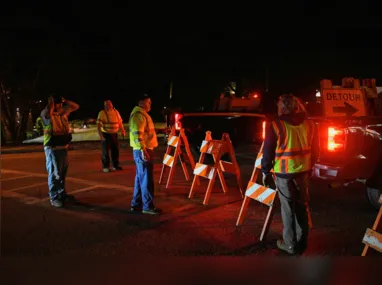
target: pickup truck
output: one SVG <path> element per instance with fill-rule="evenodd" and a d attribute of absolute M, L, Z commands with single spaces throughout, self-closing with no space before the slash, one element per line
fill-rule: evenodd
<path fill-rule="evenodd" d="M 321 117 L 312 117 L 316 124 L 317 135 L 319 136 L 319 156 L 318 160 L 314 166 L 314 178 L 327 180 L 330 185 L 341 185 L 346 186 L 357 181 L 366 185 L 368 199 L 372 206 L 379 209 L 380 205 L 378 200 L 382 192 L 382 117 L 374 116 L 361 117 L 348 118 L 338 117 L 329 118 Z"/>

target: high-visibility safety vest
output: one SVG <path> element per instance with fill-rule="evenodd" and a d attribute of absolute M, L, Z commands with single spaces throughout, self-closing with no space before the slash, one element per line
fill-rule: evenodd
<path fill-rule="evenodd" d="M 274 167 L 274 172 L 282 174 L 291 174 L 309 171 L 311 168 L 311 148 L 314 132 L 314 123 L 310 120 L 305 120 L 302 124 L 295 126 L 288 123 L 282 120 L 277 119 L 272 122 L 273 127 L 278 138 L 277 142 Z"/>
<path fill-rule="evenodd" d="M 60 115 L 54 111 L 50 117 L 50 124 L 44 125 L 44 146 L 56 147 L 61 146 L 65 146 L 71 141 L 71 137 L 69 123 L 67 115 Z"/>
<path fill-rule="evenodd" d="M 109 111 L 103 110 L 99 112 L 97 120 L 97 124 L 101 124 L 101 131 L 105 133 L 117 133 L 119 129 L 120 124 L 122 123 L 122 119 L 119 113 L 116 109 L 114 109 Z"/>
<path fill-rule="evenodd" d="M 136 106 L 133 110 L 130 116 L 129 122 L 129 126 L 130 146 L 135 150 L 140 150 L 145 148 L 152 149 L 158 146 L 157 136 L 156 136 L 154 124 L 151 118 L 143 108 Z"/>

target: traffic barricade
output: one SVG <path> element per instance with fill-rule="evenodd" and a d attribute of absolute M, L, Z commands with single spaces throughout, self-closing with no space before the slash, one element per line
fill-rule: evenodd
<path fill-rule="evenodd" d="M 278 193 L 277 189 L 268 188 L 263 185 L 256 183 L 258 176 L 261 171 L 261 161 L 262 157 L 263 143 L 262 145 L 256 159 L 253 171 L 249 182 L 247 188 L 240 212 L 237 220 L 236 225 L 241 226 L 248 210 L 249 203 L 251 199 L 255 200 L 269 207 L 265 222 L 260 236 L 260 241 L 262 241 L 267 234 L 274 214 L 275 208 L 275 201 Z M 275 180 L 274 170 L 271 170 L 274 180 Z"/>
<path fill-rule="evenodd" d="M 273 189 L 257 183 L 258 176 L 261 171 L 261 161 L 263 156 L 263 152 L 264 142 L 261 147 L 257 156 L 252 174 L 246 190 L 245 195 L 239 215 L 236 224 L 238 226 L 242 225 L 245 217 L 248 210 L 249 203 L 251 199 L 260 202 L 260 203 L 269 207 L 268 211 L 263 227 L 260 237 L 260 241 L 264 240 L 269 230 L 270 225 L 272 221 L 274 213 L 276 207 L 278 191 L 277 188 Z M 307 209 L 309 226 L 311 228 L 313 227 L 310 213 L 309 208 Z M 271 171 L 274 181 L 276 181 L 274 170 L 272 169 Z"/>
<path fill-rule="evenodd" d="M 194 194 L 195 186 L 198 176 L 206 178 L 210 180 L 207 189 L 203 203 L 204 205 L 208 204 L 216 177 L 218 175 L 224 193 L 229 192 L 223 174 L 225 172 L 235 174 L 238 186 L 242 197 L 243 195 L 241 184 L 241 178 L 240 169 L 238 165 L 232 143 L 227 133 L 224 133 L 221 140 L 213 140 L 211 136 L 211 132 L 207 131 L 205 139 L 202 143 L 200 150 L 201 154 L 199 160 L 196 164 L 193 172 L 194 176 L 193 182 L 190 189 L 189 198 L 193 198 Z M 206 154 L 211 154 L 214 161 L 214 165 L 210 165 L 204 164 L 204 161 Z M 221 160 L 221 158 L 224 153 L 228 153 L 230 157 L 231 162 Z"/>
<path fill-rule="evenodd" d="M 187 168 L 187 166 L 182 155 L 182 147 L 183 145 L 190 163 L 192 169 L 196 168 L 195 167 L 195 162 L 190 150 L 189 144 L 183 128 L 179 130 L 178 136 L 174 127 L 173 127 L 169 135 L 166 152 L 165 152 L 162 164 L 162 168 L 159 180 L 159 184 L 161 184 L 163 179 L 166 166 L 170 168 L 170 170 L 166 184 L 166 188 L 168 188 L 172 181 L 175 171 L 176 165 L 178 158 L 180 162 L 187 182 L 190 178 Z M 175 154 L 171 155 L 172 149 L 174 149 L 174 153 Z"/>
<path fill-rule="evenodd" d="M 362 241 L 365 245 L 364 249 L 362 253 L 362 256 L 366 256 L 367 252 L 370 247 L 382 253 L 382 234 L 377 232 L 382 215 L 382 194 L 379 199 L 379 202 L 381 205 L 380 209 L 378 213 L 372 229 L 368 228 L 367 229 Z"/>

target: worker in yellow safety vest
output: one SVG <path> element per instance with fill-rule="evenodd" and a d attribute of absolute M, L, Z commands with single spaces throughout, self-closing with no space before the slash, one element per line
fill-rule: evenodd
<path fill-rule="evenodd" d="M 160 208 L 155 208 L 154 203 L 154 185 L 153 168 L 154 150 L 158 145 L 157 138 L 153 121 L 148 113 L 151 109 L 152 100 L 147 94 L 145 94 L 139 98 L 138 105 L 133 110 L 130 116 L 129 124 L 130 134 L 130 145 L 133 149 L 133 155 L 136 166 L 136 173 L 133 197 L 131 203 L 131 212 L 141 211 L 145 214 L 150 214 L 154 215 L 161 212 Z"/>
<path fill-rule="evenodd" d="M 99 135 L 101 140 L 102 156 L 102 162 L 103 172 L 110 172 L 110 160 L 109 151 L 110 149 L 113 170 L 122 170 L 122 168 L 119 164 L 119 148 L 118 131 L 120 130 L 123 137 L 126 135 L 122 119 L 119 112 L 114 108 L 112 103 L 109 99 L 104 102 L 104 109 L 99 112 L 97 119 L 97 127 Z"/>
<path fill-rule="evenodd" d="M 46 159 L 46 167 L 48 174 L 49 197 L 52 206 L 57 207 L 63 207 L 65 202 L 74 201 L 74 197 L 66 193 L 65 188 L 65 181 L 68 168 L 68 150 L 69 144 L 72 139 L 69 126 L 68 117 L 70 113 L 78 109 L 79 105 L 71 101 L 65 99 L 55 94 L 49 97 L 47 107 L 41 112 L 41 116 L 44 127 L 44 148 Z"/>
<path fill-rule="evenodd" d="M 298 98 L 290 94 L 286 94 L 279 97 L 278 104 L 278 117 L 267 122 L 265 136 L 262 162 L 263 184 L 268 187 L 271 183 L 272 178 L 271 171 L 273 167 L 276 178 L 275 182 L 279 193 L 283 226 L 283 240 L 277 240 L 277 247 L 281 250 L 285 251 L 290 254 L 300 254 L 306 250 L 308 238 L 309 226 L 309 214 L 308 206 L 309 196 L 308 187 L 309 179 L 312 173 L 312 166 L 316 159 L 316 150 L 312 151 L 312 145 L 316 144 L 314 133 L 314 123 L 308 119 L 306 109 Z"/>

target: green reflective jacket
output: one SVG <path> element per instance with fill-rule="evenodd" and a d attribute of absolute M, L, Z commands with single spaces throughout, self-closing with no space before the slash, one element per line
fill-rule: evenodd
<path fill-rule="evenodd" d="M 141 150 L 145 148 L 152 149 L 158 146 L 157 136 L 156 136 L 154 124 L 151 118 L 143 108 L 136 106 L 133 110 L 130 116 L 129 123 L 129 128 L 130 146 L 135 150 Z"/>

